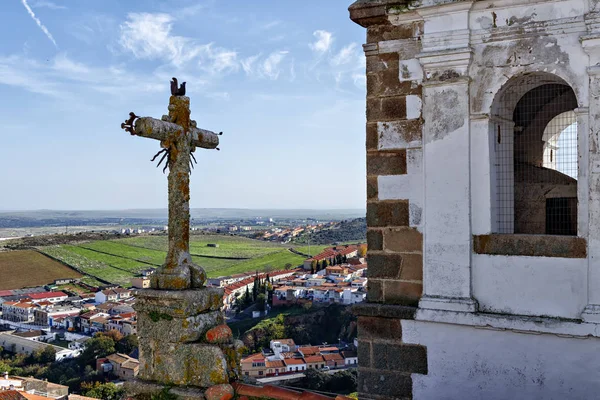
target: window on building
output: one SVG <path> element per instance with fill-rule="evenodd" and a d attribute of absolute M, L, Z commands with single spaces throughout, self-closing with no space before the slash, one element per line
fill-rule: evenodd
<path fill-rule="evenodd" d="M 576 114 L 577 100 L 573 89 L 559 78 L 546 74 L 532 74 L 511 80 L 496 97 L 492 110 L 491 123 L 495 172 L 492 187 L 495 199 L 495 233 L 533 234 L 577 235 L 577 220 L 578 138 Z"/>

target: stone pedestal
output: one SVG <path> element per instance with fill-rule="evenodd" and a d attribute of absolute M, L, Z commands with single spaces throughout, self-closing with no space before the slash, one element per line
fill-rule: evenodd
<path fill-rule="evenodd" d="M 134 398 L 146 398 L 149 392 L 167 391 L 180 397 L 178 393 L 184 388 L 191 393 L 200 393 L 204 390 L 215 385 L 226 384 L 238 377 L 238 371 L 243 345 L 241 341 L 234 341 L 229 327 L 224 324 L 224 317 L 220 309 L 222 304 L 223 288 L 204 288 L 200 289 L 176 291 L 148 289 L 139 291 L 134 308 L 138 315 L 138 329 L 140 357 L 140 372 L 135 384 L 128 385 L 130 395 Z"/>

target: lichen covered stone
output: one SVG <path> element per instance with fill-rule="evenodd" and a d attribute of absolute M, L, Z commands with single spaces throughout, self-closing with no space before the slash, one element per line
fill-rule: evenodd
<path fill-rule="evenodd" d="M 221 349 L 217 346 L 198 343 L 170 343 L 158 340 L 147 339 L 140 342 L 140 367 L 139 378 L 166 385 L 193 386 L 206 388 L 214 385 L 228 382 L 227 362 Z"/>
<path fill-rule="evenodd" d="M 196 315 L 210 311 L 219 311 L 222 305 L 223 288 L 208 288 L 180 291 L 172 291 L 148 289 L 139 291 L 134 308 L 139 313 L 147 312 L 148 313 L 152 312 L 169 315 L 175 318 L 182 318 Z"/>
<path fill-rule="evenodd" d="M 222 384 L 220 385 L 216 385 L 209 388 L 205 391 L 204 395 L 206 400 L 229 400 L 233 398 L 235 394 L 232 386 L 228 384 Z"/>
<path fill-rule="evenodd" d="M 194 342 L 204 339 L 205 334 L 214 327 L 224 322 L 223 314 L 219 311 L 213 311 L 183 318 L 177 317 L 173 317 L 168 314 L 162 314 L 155 312 L 142 312 L 138 313 L 138 334 L 140 340 L 149 339 L 163 340 L 169 342 L 175 343 Z"/>
<path fill-rule="evenodd" d="M 230 342 L 233 336 L 232 332 L 228 325 L 222 324 L 210 329 L 206 332 L 206 341 L 213 344 L 220 343 L 226 343 Z"/>

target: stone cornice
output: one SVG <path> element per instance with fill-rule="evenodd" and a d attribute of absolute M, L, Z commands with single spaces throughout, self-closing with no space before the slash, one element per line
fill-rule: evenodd
<path fill-rule="evenodd" d="M 409 6 L 416 2 L 409 0 L 357 0 L 348 8 L 350 15 L 350 19 L 356 23 L 364 27 L 368 27 L 374 25 L 385 25 L 390 24 L 388 17 L 388 14 L 396 10 L 408 10 Z"/>

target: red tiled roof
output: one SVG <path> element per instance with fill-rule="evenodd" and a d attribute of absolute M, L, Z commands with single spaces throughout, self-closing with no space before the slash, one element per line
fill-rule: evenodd
<path fill-rule="evenodd" d="M 11 290 L 0 290 L 0 297 L 9 296 L 13 295 L 13 291 Z"/>
<path fill-rule="evenodd" d="M 267 360 L 266 363 L 266 367 L 269 368 L 281 368 L 285 367 L 285 365 L 284 361 L 280 360 L 275 360 L 271 361 Z"/>
<path fill-rule="evenodd" d="M 350 398 L 343 396 L 332 397 L 310 392 L 302 392 L 275 386 L 267 385 L 263 387 L 249 385 L 236 382 L 232 384 L 237 395 L 240 396 L 246 396 L 254 398 L 281 400 L 329 400 L 333 399 L 340 400 L 345 400 Z"/>
<path fill-rule="evenodd" d="M 26 400 L 26 397 L 21 394 L 23 392 L 19 392 L 15 390 L 7 390 L 5 391 L 0 391 L 0 400 Z"/>
<path fill-rule="evenodd" d="M 323 362 L 324 360 L 323 356 L 321 355 L 313 355 L 304 358 L 307 364 L 308 363 L 316 363 Z"/>
<path fill-rule="evenodd" d="M 51 292 L 33 293 L 27 295 L 27 298 L 28 297 L 34 300 L 38 300 L 57 297 L 68 297 L 68 295 L 61 291 L 56 292 L 52 291 Z"/>
<path fill-rule="evenodd" d="M 339 350 L 339 348 L 331 346 L 329 347 L 320 347 L 319 349 L 320 351 L 324 351 L 333 352 L 331 351 L 338 352 Z"/>
<path fill-rule="evenodd" d="M 298 348 L 298 352 L 299 350 L 304 356 L 308 356 L 317 354 L 319 351 L 319 350 L 318 346 L 305 346 L 307 347 L 302 347 Z"/>
<path fill-rule="evenodd" d="M 288 365 L 298 365 L 305 364 L 305 363 L 304 359 L 300 358 L 286 358 L 288 359 L 284 359 L 285 364 Z"/>
<path fill-rule="evenodd" d="M 248 356 L 247 357 L 242 359 L 241 362 L 242 363 L 248 363 L 260 361 L 264 361 L 265 360 L 264 356 L 260 353 L 256 353 Z"/>
<path fill-rule="evenodd" d="M 330 354 L 326 354 L 322 355 L 325 360 L 328 361 L 342 361 L 345 359 L 338 353 L 334 353 Z"/>

